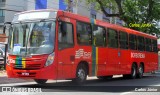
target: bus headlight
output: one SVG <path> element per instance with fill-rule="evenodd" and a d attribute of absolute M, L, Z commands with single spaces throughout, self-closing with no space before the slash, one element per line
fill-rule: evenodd
<path fill-rule="evenodd" d="M 53 53 L 49 55 L 47 61 L 46 60 L 45 66 L 48 66 L 52 64 L 54 60 L 54 53 Z"/>

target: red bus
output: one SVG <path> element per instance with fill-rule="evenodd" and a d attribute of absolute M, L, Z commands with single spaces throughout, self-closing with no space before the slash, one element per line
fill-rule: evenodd
<path fill-rule="evenodd" d="M 151 35 L 120 26 L 112 24 L 98 20 L 92 19 L 72 13 L 66 12 L 59 10 L 55 10 L 50 9 L 46 10 L 37 10 L 24 12 L 16 14 L 13 20 L 11 25 L 9 34 L 8 51 L 8 62 L 6 66 L 7 73 L 9 78 L 27 78 L 34 79 L 37 83 L 44 84 L 48 79 L 52 79 L 56 80 L 61 79 L 70 79 L 77 83 L 82 83 L 86 80 L 87 76 L 96 76 L 101 79 L 105 79 L 114 75 L 122 75 L 125 77 L 134 79 L 135 77 L 141 78 L 143 77 L 143 73 L 158 70 L 158 63 L 157 42 L 157 38 Z"/>

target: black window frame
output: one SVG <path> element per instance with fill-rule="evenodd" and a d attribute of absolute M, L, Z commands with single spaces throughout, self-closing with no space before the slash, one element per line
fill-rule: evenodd
<path fill-rule="evenodd" d="M 111 28 L 107 28 L 107 47 L 109 47 L 109 48 L 119 48 L 119 45 L 118 45 L 118 31 L 114 29 Z M 110 39 L 110 31 L 109 30 L 115 31 L 116 35 L 115 35 L 115 39 L 114 39 L 111 37 L 111 39 Z M 113 42 L 117 42 L 115 43 L 115 46 L 112 46 L 113 44 L 110 44 L 110 40 L 117 40 Z M 111 42 L 112 43 L 112 41 Z M 117 46 L 116 45 L 117 44 Z M 110 46 L 111 45 L 111 46 Z"/>
<path fill-rule="evenodd" d="M 137 36 L 133 34 L 129 34 L 129 49 L 131 49 L 131 50 L 137 50 Z M 131 39 L 131 38 L 133 38 Z M 132 37 L 131 37 L 132 36 Z"/>
<path fill-rule="evenodd" d="M 106 29 L 105 27 L 99 25 L 95 25 L 91 26 L 93 27 L 92 30 L 92 39 L 93 43 L 92 41 L 93 46 L 100 47 L 106 47 L 107 46 L 106 42 L 107 42 Z M 97 29 L 99 27 L 103 29 L 102 33 L 103 31 L 103 45 L 95 45 L 95 41 L 94 43 L 95 39 L 94 35 L 95 37 L 94 32 L 95 26 L 96 26 Z"/>
<path fill-rule="evenodd" d="M 152 43 L 150 38 L 145 38 L 145 49 L 147 52 L 151 52 L 152 50 Z"/>
<path fill-rule="evenodd" d="M 158 53 L 158 47 L 157 40 L 153 39 L 152 38 L 151 44 L 152 42 L 152 52 L 157 53 Z"/>
<path fill-rule="evenodd" d="M 58 25 L 58 49 L 61 50 L 69 48 L 73 48 L 75 46 L 74 33 L 74 27 L 73 23 L 64 21 L 59 22 Z M 73 45 L 72 45 L 69 47 L 60 48 L 59 45 L 59 26 L 60 28 L 59 24 L 60 25 L 59 23 L 61 23 L 61 24 L 64 23 L 64 22 L 71 25 L 72 27 L 72 32 L 73 36 L 72 34 L 73 40 Z"/>
<path fill-rule="evenodd" d="M 143 36 L 137 36 L 137 50 L 141 51 L 145 51 L 145 40 Z"/>
<path fill-rule="evenodd" d="M 92 31 L 93 33 L 91 24 L 86 22 L 80 21 L 77 20 L 76 23 L 76 33 L 77 40 L 77 44 L 83 46 L 91 46 L 92 44 Z M 87 24 L 90 26 L 90 33 L 91 31 L 88 44 L 84 43 L 79 43 L 79 39 L 78 36 L 80 35 L 77 34 L 78 32 L 78 23 L 82 23 Z M 89 33 L 88 32 L 88 34 L 89 34 Z"/>
<path fill-rule="evenodd" d="M 128 33 L 127 32 L 119 31 L 119 48 L 121 48 L 121 49 L 128 49 L 129 47 L 128 45 L 129 45 L 129 42 L 128 42 Z M 124 39 L 121 39 L 122 35 L 121 34 L 125 34 L 125 38 L 127 38 L 124 40 Z M 124 43 L 126 44 L 124 45 Z M 124 35 L 123 36 L 124 36 Z"/>

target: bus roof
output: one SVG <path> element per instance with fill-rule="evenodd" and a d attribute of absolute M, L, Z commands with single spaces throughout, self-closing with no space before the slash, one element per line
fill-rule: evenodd
<path fill-rule="evenodd" d="M 27 11 L 15 14 L 13 21 L 12 20 L 13 23 L 21 21 L 33 20 L 48 19 L 56 19 L 57 14 L 57 10 L 51 10 L 47 9 L 49 10 L 37 10 Z"/>
<path fill-rule="evenodd" d="M 147 38 L 157 39 L 157 37 L 146 33 L 135 30 L 125 27 L 113 24 L 111 24 L 111 23 L 99 20 L 94 20 L 96 21 L 96 25 L 98 25 L 108 28 L 114 29 L 119 31 L 123 31 L 128 33 L 137 35 L 146 37 Z M 89 23 L 91 23 L 91 19 L 87 17 L 79 15 L 80 14 L 76 14 L 69 12 L 58 10 L 58 13 L 63 15 L 69 18 L 71 18 L 75 19 L 79 21 L 83 21 Z"/>
<path fill-rule="evenodd" d="M 57 12 L 57 15 L 61 15 L 65 16 L 69 18 L 75 19 L 79 21 L 83 21 L 89 23 L 91 23 L 91 19 L 87 17 L 79 15 L 80 14 L 75 14 L 73 13 L 60 10 L 50 9 L 44 9 L 40 10 L 35 10 L 27 11 L 15 14 L 15 16 L 18 15 L 31 13 L 38 12 Z M 99 25 L 104 27 L 109 28 L 120 31 L 123 31 L 128 33 L 137 35 L 146 37 L 148 38 L 157 39 L 157 37 L 149 34 L 145 33 L 135 30 L 121 26 L 113 24 L 99 20 L 94 20 L 96 21 L 96 25 Z"/>

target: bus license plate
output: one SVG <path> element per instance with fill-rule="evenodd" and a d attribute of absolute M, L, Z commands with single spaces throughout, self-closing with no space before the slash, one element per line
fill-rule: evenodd
<path fill-rule="evenodd" d="M 25 76 L 29 76 L 29 73 L 25 72 L 23 72 L 22 75 Z"/>

